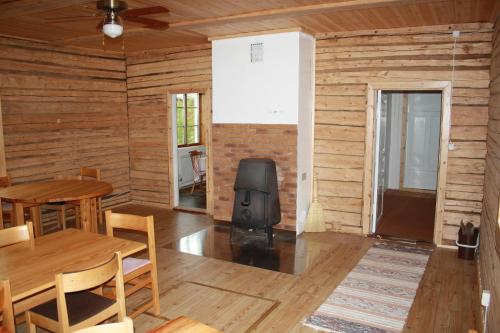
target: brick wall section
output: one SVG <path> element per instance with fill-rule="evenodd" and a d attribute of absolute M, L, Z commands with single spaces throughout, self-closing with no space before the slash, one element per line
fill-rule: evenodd
<path fill-rule="evenodd" d="M 212 133 L 213 139 L 214 185 L 214 218 L 218 220 L 231 221 L 234 193 L 233 188 L 239 160 L 245 158 L 272 158 L 277 164 L 282 219 L 277 228 L 295 230 L 296 219 L 297 153 L 297 125 L 228 124 L 214 124 Z"/>

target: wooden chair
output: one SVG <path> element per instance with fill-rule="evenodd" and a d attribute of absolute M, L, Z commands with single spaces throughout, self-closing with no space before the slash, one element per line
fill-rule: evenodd
<path fill-rule="evenodd" d="M 10 289 L 10 284 L 8 280 L 0 281 L 0 307 L 2 314 L 2 323 L 0 326 L 0 332 L 15 332 L 15 322 Z"/>
<path fill-rule="evenodd" d="M 194 150 L 189 152 L 190 158 L 191 158 L 193 173 L 193 184 L 191 190 L 191 195 L 194 191 L 195 187 L 198 181 L 200 188 L 203 184 L 203 180 L 206 175 L 206 171 L 201 169 L 200 159 L 203 154 L 201 151 Z"/>
<path fill-rule="evenodd" d="M 12 226 L 14 219 L 13 209 L 11 203 L 3 202 L 0 199 L 0 207 L 2 211 L 0 215 L 0 229 L 3 229 L 5 227 L 4 223 L 5 217 L 9 221 Z M 3 188 L 11 186 L 11 180 L 10 176 L 2 176 L 4 177 L 0 177 L 0 188 Z M 36 205 L 30 204 L 25 204 L 22 206 L 26 209 L 34 206 Z"/>
<path fill-rule="evenodd" d="M 75 216 L 77 227 L 79 223 L 78 216 L 78 212 L 79 202 L 77 207 L 74 203 L 64 202 L 59 202 L 53 203 L 43 205 L 42 207 L 47 210 L 52 211 L 57 211 L 57 227 L 64 230 L 67 226 L 66 219 L 66 214 L 68 210 L 73 209 L 75 210 Z M 80 180 L 83 178 L 80 176 L 76 176 L 58 175 L 53 178 L 56 180 Z M 43 227 L 42 229 L 42 235 L 43 233 Z"/>
<path fill-rule="evenodd" d="M 82 329 L 74 332 L 75 333 L 133 333 L 134 331 L 133 322 L 131 318 L 125 317 L 123 322 L 117 323 L 99 325 L 87 328 Z"/>
<path fill-rule="evenodd" d="M 125 296 L 128 296 L 143 288 L 150 288 L 152 293 L 152 299 L 141 305 L 128 316 L 134 318 L 152 307 L 154 315 L 160 315 L 159 291 L 158 286 L 154 223 L 153 215 L 145 217 L 126 214 L 113 213 L 109 210 L 105 211 L 107 235 L 113 237 L 113 233 L 114 229 L 121 229 L 137 231 L 147 233 L 148 241 L 148 250 L 149 258 L 147 259 L 128 257 L 123 259 L 124 275 L 125 284 L 133 285 L 125 289 Z M 113 288 L 113 280 L 109 285 Z"/>
<path fill-rule="evenodd" d="M 114 256 L 107 262 L 97 267 L 77 272 L 60 273 L 55 276 L 56 286 L 56 298 L 31 309 L 26 313 L 26 324 L 28 333 L 36 333 L 36 326 L 55 332 L 71 332 L 98 324 L 111 317 L 118 315 L 118 320 L 123 322 L 125 315 L 125 302 L 121 252 L 116 252 Z M 116 298 L 112 299 L 102 296 L 102 285 L 114 278 L 116 282 Z M 97 291 L 89 291 L 97 287 Z"/>
<path fill-rule="evenodd" d="M 30 241 L 34 240 L 33 224 L 28 220 L 25 225 L 8 228 L 6 229 L 0 230 L 0 248 L 3 247 L 16 244 L 25 241 Z"/>

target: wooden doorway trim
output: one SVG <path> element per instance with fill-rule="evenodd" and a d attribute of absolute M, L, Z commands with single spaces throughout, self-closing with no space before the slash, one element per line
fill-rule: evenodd
<path fill-rule="evenodd" d="M 442 241 L 442 233 L 444 218 L 444 209 L 448 154 L 448 146 L 450 135 L 451 99 L 451 82 L 447 81 L 413 82 L 387 82 L 382 81 L 378 82 L 369 83 L 367 87 L 367 103 L 365 135 L 365 152 L 363 188 L 362 226 L 363 234 L 368 235 L 370 230 L 371 202 L 372 197 L 373 163 L 374 122 L 376 102 L 376 92 L 380 90 L 403 91 L 436 91 L 442 93 L 442 98 L 440 134 L 440 141 L 437 185 L 436 194 L 436 206 L 433 242 L 437 245 L 441 245 Z"/>
<path fill-rule="evenodd" d="M 5 149 L 4 135 L 3 126 L 3 116 L 1 98 L 0 99 L 0 176 L 5 177 L 3 176 L 7 176 L 6 160 Z"/>
<path fill-rule="evenodd" d="M 188 88 L 186 89 L 176 89 L 167 91 L 168 135 L 169 182 L 169 191 L 170 195 L 169 206 L 170 210 L 174 208 L 174 175 L 173 171 L 174 153 L 172 150 L 172 130 L 173 126 L 172 121 L 172 114 L 173 110 L 172 105 L 173 96 L 177 94 L 196 93 L 200 94 L 201 114 L 201 120 L 202 124 L 201 134 L 205 141 L 207 161 L 206 193 L 207 201 L 206 213 L 209 215 L 213 215 L 214 206 L 213 197 L 213 181 L 212 136 L 212 118 L 211 95 L 211 88 Z"/>

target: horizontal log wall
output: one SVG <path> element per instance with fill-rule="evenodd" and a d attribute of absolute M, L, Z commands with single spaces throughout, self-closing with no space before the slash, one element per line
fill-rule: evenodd
<path fill-rule="evenodd" d="M 486 170 L 484 193 L 484 204 L 481 222 L 480 244 L 480 267 L 482 288 L 490 290 L 492 296 L 491 301 L 488 318 L 488 332 L 500 332 L 500 234 L 499 211 L 500 189 L 500 19 L 496 22 L 495 37 L 493 45 L 491 73 L 489 116 L 487 147 Z"/>
<path fill-rule="evenodd" d="M 166 207 L 170 206 L 170 194 L 169 167 L 170 133 L 168 129 L 167 95 L 168 91 L 175 92 L 180 90 L 193 88 L 204 90 L 211 87 L 211 48 L 210 44 L 193 47 L 177 48 L 131 54 L 127 56 L 127 73 L 129 124 L 131 198 L 134 202 L 157 205 Z"/>
<path fill-rule="evenodd" d="M 316 102 L 314 167 L 318 174 L 320 202 L 324 205 L 326 224 L 338 223 L 345 232 L 362 233 L 361 222 L 365 130 L 367 95 L 367 84 L 381 80 L 414 82 L 419 81 L 451 81 L 451 73 L 453 42 L 451 30 L 460 30 L 461 34 L 456 45 L 456 67 L 451 116 L 451 137 L 456 146 L 455 150 L 449 152 L 443 234 L 444 243 L 451 244 L 456 236 L 460 221 L 479 223 L 482 204 L 486 147 L 486 131 L 488 119 L 489 78 L 492 32 L 492 24 L 470 24 L 451 28 L 447 26 L 436 27 L 384 30 L 373 32 L 357 32 L 341 34 L 326 34 L 319 36 L 316 45 Z"/>
<path fill-rule="evenodd" d="M 81 166 L 101 168 L 103 180 L 112 183 L 115 196 L 104 201 L 105 206 L 128 201 L 129 189 L 128 132 L 125 61 L 123 57 L 102 52 L 51 47 L 43 44 L 0 38 L 0 95 L 2 109 L 7 171 L 14 183 L 51 179 L 57 175 L 77 175 Z"/>

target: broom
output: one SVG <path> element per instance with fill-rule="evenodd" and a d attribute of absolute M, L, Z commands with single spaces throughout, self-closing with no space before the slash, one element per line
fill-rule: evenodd
<path fill-rule="evenodd" d="M 307 232 L 322 232 L 326 231 L 324 220 L 324 214 L 322 205 L 318 202 L 317 185 L 317 178 L 316 173 L 313 177 L 313 201 L 309 208 L 305 230 Z"/>

